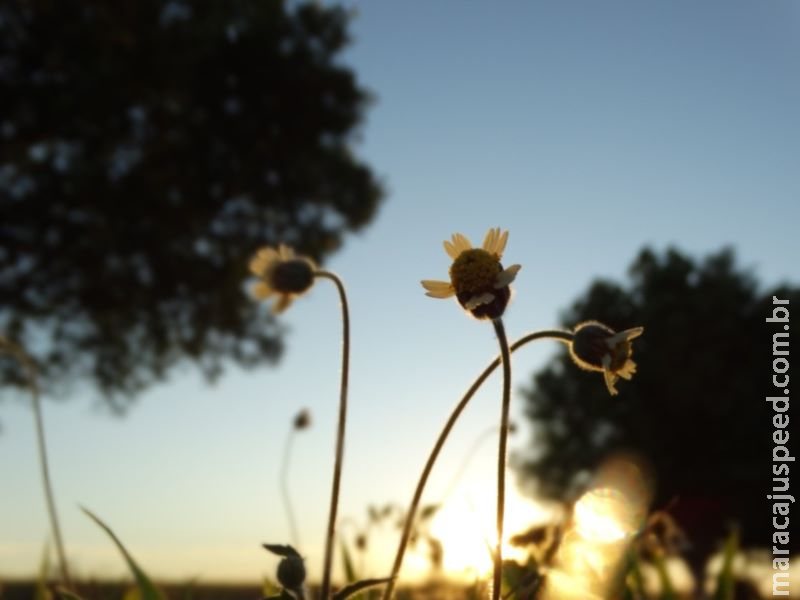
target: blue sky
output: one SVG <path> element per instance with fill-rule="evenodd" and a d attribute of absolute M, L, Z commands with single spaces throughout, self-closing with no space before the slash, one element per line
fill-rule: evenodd
<path fill-rule="evenodd" d="M 800 280 L 798 224 L 800 217 L 800 5 L 795 0 L 674 2 L 588 1 L 560 2 L 354 2 L 353 44 L 342 58 L 375 97 L 355 149 L 385 181 L 389 195 L 372 225 L 351 237 L 326 266 L 340 274 L 347 284 L 352 309 L 352 388 L 341 514 L 363 521 L 368 503 L 408 502 L 417 476 L 444 420 L 464 390 L 497 351 L 491 326 L 467 319 L 454 302 L 425 298 L 419 279 L 445 279 L 449 261 L 440 243 L 458 230 L 479 244 L 489 226 L 511 230 L 505 262 L 523 264 L 506 321 L 510 337 L 557 324 L 559 315 L 595 277 L 619 278 L 644 244 L 661 250 L 671 244 L 698 256 L 731 244 L 764 284 Z M 231 370 L 214 386 L 207 385 L 190 366 L 142 396 L 122 420 L 107 414 L 90 392 L 78 389 L 68 402 L 46 402 L 46 417 L 55 486 L 68 549 L 79 574 L 121 574 L 125 567 L 103 534 L 76 509 L 82 503 L 108 521 L 152 574 L 177 579 L 256 579 L 276 565 L 258 546 L 289 539 L 276 484 L 286 433 L 295 412 L 308 406 L 314 425 L 296 439 L 291 486 L 301 524 L 302 550 L 318 578 L 329 490 L 339 371 L 340 328 L 337 298 L 330 283 L 321 281 L 282 318 L 289 331 L 286 352 L 277 368 L 248 372 Z M 49 531 L 34 449 L 32 416 L 24 400 L 7 399 L 0 410 L 4 431 L 0 439 L 0 576 L 34 572 Z M 437 501 L 473 440 L 498 421 L 500 380 L 494 376 L 474 399 L 442 457 L 426 497 Z M 520 421 L 523 406 L 518 391 L 557 349 L 544 343 L 515 355 L 513 414 Z M 474 503 L 494 479 L 494 442 L 489 442 L 470 464 L 461 487 Z M 371 569 L 376 576 L 389 567 L 386 552 L 377 552 Z M 525 446 L 531 434 L 526 426 L 511 447 Z M 387 531 L 385 550 L 396 541 Z"/>

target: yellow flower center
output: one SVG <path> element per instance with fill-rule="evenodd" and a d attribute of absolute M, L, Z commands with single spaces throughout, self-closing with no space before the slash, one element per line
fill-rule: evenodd
<path fill-rule="evenodd" d="M 450 267 L 450 274 L 451 282 L 457 294 L 468 292 L 477 293 L 493 289 L 497 275 L 503 270 L 497 256 L 479 248 L 462 251 Z"/>

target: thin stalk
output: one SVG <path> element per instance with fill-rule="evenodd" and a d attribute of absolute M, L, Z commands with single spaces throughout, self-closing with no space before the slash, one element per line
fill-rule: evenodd
<path fill-rule="evenodd" d="M 422 471 L 409 508 L 406 515 L 404 527 L 390 576 L 391 578 L 384 591 L 383 600 L 390 600 L 393 593 L 408 543 L 412 527 L 427 481 L 440 452 L 444 445 L 454 425 L 471 399 L 480 387 L 499 365 L 502 359 L 498 355 L 475 380 L 451 413 L 434 446 Z M 525 335 L 510 346 L 509 351 L 512 352 L 531 342 L 542 339 L 552 339 L 568 344 L 572 339 L 572 333 L 556 330 L 543 330 Z"/>
<path fill-rule="evenodd" d="M 289 523 L 292 542 L 295 548 L 300 548 L 300 542 L 296 522 L 289 492 L 288 481 L 289 466 L 292 444 L 296 430 L 293 426 L 289 432 L 287 438 L 282 462 L 281 477 L 280 476 L 282 494 Z"/>
<path fill-rule="evenodd" d="M 7 349 L 21 364 L 25 372 L 28 386 L 31 393 L 32 405 L 34 413 L 40 468 L 45 498 L 59 562 L 59 569 L 62 583 L 67 589 L 72 589 L 72 584 L 68 569 L 60 527 L 56 509 L 50 476 L 45 436 L 43 415 L 35 365 L 33 361 L 20 347 L 0 336 L 0 349 Z"/>
<path fill-rule="evenodd" d="M 502 575 L 502 547 L 504 523 L 505 479 L 507 452 L 508 427 L 510 408 L 510 398 L 511 372 L 510 351 L 504 325 L 501 318 L 495 318 L 493 322 L 501 352 L 503 372 L 503 383 L 501 417 L 498 454 L 497 491 L 497 537 L 494 555 L 494 566 L 492 596 L 492 600 L 499 600 L 501 595 Z"/>
<path fill-rule="evenodd" d="M 321 599 L 327 600 L 330 594 L 330 585 L 336 521 L 338 508 L 340 483 L 343 459 L 347 404 L 350 340 L 349 311 L 346 295 L 343 283 L 335 274 L 320 270 L 315 273 L 315 277 L 327 278 L 335 284 L 340 297 L 343 329 L 342 362 L 338 425 L 335 452 L 335 458 L 329 518 L 325 546 L 323 577 L 321 587 Z"/>

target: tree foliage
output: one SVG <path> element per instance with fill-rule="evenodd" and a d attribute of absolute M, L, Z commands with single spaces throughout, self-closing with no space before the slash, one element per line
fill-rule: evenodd
<path fill-rule="evenodd" d="M 525 394 L 527 414 L 535 424 L 532 443 L 520 464 L 522 473 L 544 496 L 569 500 L 603 459 L 616 451 L 634 451 L 652 463 L 657 481 L 656 508 L 669 508 L 686 530 L 700 556 L 705 557 L 731 521 L 740 524 L 745 543 L 772 545 L 771 505 L 764 499 L 772 489 L 772 407 L 764 397 L 775 394 L 772 385 L 772 335 L 783 328 L 764 322 L 772 313 L 772 295 L 800 306 L 800 288 L 785 286 L 763 292 L 751 273 L 737 268 L 732 250 L 725 250 L 698 261 L 672 249 L 660 255 L 645 248 L 631 266 L 628 285 L 602 280 L 594 282 L 562 319 L 566 327 L 595 318 L 617 330 L 642 325 L 646 332 L 633 343 L 638 371 L 631 381 L 619 382 L 620 396 L 610 397 L 599 374 L 578 371 L 564 351 L 535 376 Z"/>
<path fill-rule="evenodd" d="M 345 233 L 371 221 L 383 191 L 368 167 L 350 152 L 369 99 L 352 72 L 336 61 L 348 42 L 348 16 L 343 9 L 304 3 L 291 8 L 279 0 L 233 0 L 226 2 L 146 0 L 114 4 L 97 0 L 3 0 L 0 7 L 0 331 L 25 345 L 38 360 L 49 387 L 75 377 L 89 379 L 109 399 L 127 398 L 187 359 L 196 362 L 207 376 L 219 375 L 226 358 L 246 367 L 273 360 L 280 354 L 280 330 L 246 296 L 247 259 L 258 246 L 284 241 L 319 260 L 339 246 Z M 14 382 L 14 369 L 0 364 L 0 378 Z"/>

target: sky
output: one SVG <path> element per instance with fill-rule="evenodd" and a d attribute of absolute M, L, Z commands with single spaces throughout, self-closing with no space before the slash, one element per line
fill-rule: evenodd
<path fill-rule="evenodd" d="M 351 236 L 326 265 L 344 279 L 351 305 L 352 333 L 350 408 L 340 511 L 343 535 L 350 538 L 365 521 L 368 504 L 408 503 L 427 455 L 453 406 L 498 350 L 491 325 L 468 318 L 454 301 L 426 298 L 420 279 L 446 279 L 449 262 L 441 241 L 460 231 L 479 244 L 490 226 L 510 230 L 505 262 L 522 264 L 505 321 L 510 338 L 558 324 L 560 315 L 596 277 L 624 280 L 627 267 L 645 244 L 659 251 L 673 245 L 695 257 L 734 246 L 741 266 L 751 269 L 765 286 L 800 280 L 800 109 L 800 5 L 795 0 L 642 2 L 638 0 L 465 2 L 345 2 L 356 13 L 351 28 L 353 43 L 341 58 L 374 97 L 354 149 L 381 178 L 389 192 L 374 222 Z M 67 401 L 48 399 L 44 409 L 54 487 L 72 570 L 83 576 L 119 576 L 126 568 L 107 537 L 77 509 L 85 505 L 111 525 L 143 567 L 154 576 L 180 581 L 256 580 L 274 572 L 276 561 L 259 547 L 262 542 L 283 543 L 290 539 L 277 480 L 291 419 L 302 408 L 310 409 L 314 423 L 294 440 L 289 484 L 299 522 L 300 546 L 313 580 L 319 578 L 332 469 L 341 344 L 338 299 L 330 282 L 320 281 L 280 319 L 287 329 L 286 351 L 277 367 L 249 371 L 231 369 L 212 387 L 190 365 L 138 398 L 122 419 L 109 413 L 90 390 L 80 390 Z M 26 399 L 6 396 L 0 407 L 0 577 L 26 576 L 36 572 L 49 532 L 37 461 L 32 415 Z M 467 465 L 441 518 L 445 544 L 466 522 L 478 534 L 458 541 L 478 563 L 484 524 L 492 522 L 496 437 L 489 437 Z M 493 375 L 465 412 L 435 468 L 425 500 L 441 502 L 470 447 L 499 422 L 500 378 Z M 510 443 L 512 454 L 528 445 L 532 432 L 524 423 L 522 389 L 559 348 L 545 341 L 514 354 L 512 418 L 523 425 Z M 376 576 L 388 571 L 397 533 L 385 527 L 364 574 Z M 512 494 L 510 514 L 521 525 L 543 515 L 543 509 Z M 422 560 L 410 557 L 410 575 Z"/>

